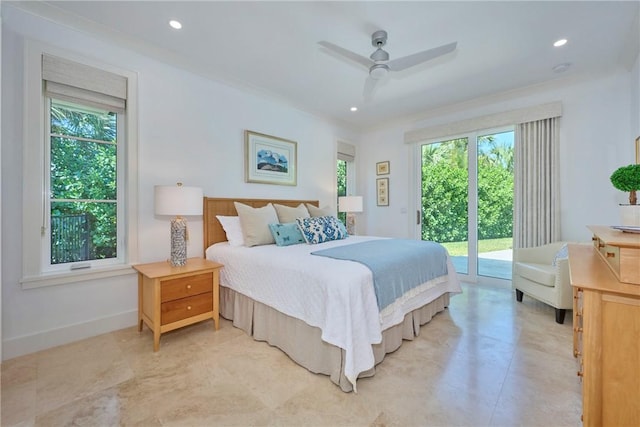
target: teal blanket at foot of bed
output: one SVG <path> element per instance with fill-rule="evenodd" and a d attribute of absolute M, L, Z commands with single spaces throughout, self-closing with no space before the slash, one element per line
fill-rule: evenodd
<path fill-rule="evenodd" d="M 448 273 L 447 264 L 447 251 L 443 246 L 435 242 L 403 239 L 379 239 L 312 252 L 312 254 L 338 259 L 358 262 L 368 267 L 373 272 L 373 281 L 379 310 L 383 309 L 408 291 L 424 283 Z"/>

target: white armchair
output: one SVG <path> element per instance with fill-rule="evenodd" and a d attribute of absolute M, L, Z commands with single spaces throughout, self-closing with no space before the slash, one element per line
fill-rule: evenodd
<path fill-rule="evenodd" d="M 517 302 L 522 302 L 523 294 L 547 304 L 555 308 L 556 323 L 562 324 L 564 320 L 566 309 L 572 309 L 573 303 L 567 258 L 560 258 L 556 259 L 556 255 L 566 242 L 558 242 L 531 248 L 514 249 L 512 276 L 512 286 L 516 293 Z"/>

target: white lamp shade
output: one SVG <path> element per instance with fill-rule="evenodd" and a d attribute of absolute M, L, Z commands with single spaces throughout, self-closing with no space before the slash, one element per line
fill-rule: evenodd
<path fill-rule="evenodd" d="M 156 215 L 184 216 L 191 215 L 202 215 L 203 207 L 203 192 L 201 188 L 197 187 L 189 187 L 178 185 L 173 186 L 154 186 L 154 211 Z"/>
<path fill-rule="evenodd" d="M 338 208 L 339 212 L 363 212 L 363 196 L 343 196 L 338 198 L 338 202 L 339 206 Z"/>

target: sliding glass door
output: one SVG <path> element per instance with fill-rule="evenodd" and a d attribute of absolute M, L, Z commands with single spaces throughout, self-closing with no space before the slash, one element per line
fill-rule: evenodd
<path fill-rule="evenodd" d="M 479 132 L 441 141 L 420 144 L 420 187 L 419 232 L 422 239 L 441 242 L 448 249 L 458 273 L 468 275 L 470 280 L 475 281 L 481 276 L 503 279 L 511 279 L 513 204 L 513 148 L 514 134 L 512 129 L 487 132 Z"/>
<path fill-rule="evenodd" d="M 468 274 L 468 155 L 468 138 L 461 138 L 422 145 L 421 150 L 421 239 L 439 242 L 446 246 L 459 273 Z"/>

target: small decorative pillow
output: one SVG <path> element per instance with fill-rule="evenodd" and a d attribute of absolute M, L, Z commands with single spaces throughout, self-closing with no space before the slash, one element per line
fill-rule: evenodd
<path fill-rule="evenodd" d="M 217 218 L 221 224 L 225 232 L 228 241 L 231 246 L 244 246 L 244 238 L 242 232 L 242 228 L 240 222 L 239 216 L 226 216 L 216 215 Z"/>
<path fill-rule="evenodd" d="M 275 240 L 277 246 L 286 246 L 298 244 L 305 243 L 305 240 L 296 222 L 286 223 L 287 224 L 279 223 L 269 224 L 269 228 Z"/>
<path fill-rule="evenodd" d="M 315 217 L 334 216 L 335 214 L 333 210 L 328 206 L 321 208 L 308 204 L 306 206 L 311 217 Z"/>
<path fill-rule="evenodd" d="M 295 207 L 291 207 L 283 205 L 278 204 L 274 204 L 275 209 L 280 223 L 282 224 L 295 222 L 296 218 L 307 218 L 310 216 L 308 211 L 302 202 L 299 206 Z"/>
<path fill-rule="evenodd" d="M 567 259 L 568 257 L 568 248 L 567 244 L 564 244 L 558 251 L 555 255 L 552 264 L 554 266 L 556 266 L 558 261 L 561 259 Z"/>
<path fill-rule="evenodd" d="M 271 203 L 261 208 L 255 208 L 238 202 L 234 202 L 235 207 L 241 222 L 244 243 L 247 247 L 276 243 L 269 229 L 268 225 L 272 223 L 278 223 L 276 211 Z"/>
<path fill-rule="evenodd" d="M 315 244 L 328 241 L 344 239 L 348 236 L 347 232 L 343 224 L 334 216 L 324 216 L 320 217 L 302 218 L 295 219 L 307 244 Z"/>

